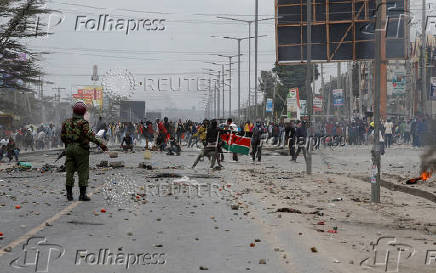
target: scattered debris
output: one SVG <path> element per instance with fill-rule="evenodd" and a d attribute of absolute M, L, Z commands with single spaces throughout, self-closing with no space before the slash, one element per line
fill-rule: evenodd
<path fill-rule="evenodd" d="M 302 212 L 300 210 L 291 208 L 280 208 L 275 212 L 286 213 L 293 213 L 302 214 Z"/>
<path fill-rule="evenodd" d="M 110 152 L 109 155 L 110 158 L 118 158 L 118 153 L 116 152 Z"/>
<path fill-rule="evenodd" d="M 312 247 L 311 250 L 312 253 L 318 253 L 318 251 L 316 247 Z"/>
<path fill-rule="evenodd" d="M 147 163 L 142 162 L 140 163 L 139 164 L 138 168 L 141 168 L 149 170 L 153 170 L 153 167 L 150 165 L 145 164 Z"/>
<path fill-rule="evenodd" d="M 160 173 L 154 176 L 148 178 L 182 178 L 183 176 L 179 174 L 173 173 Z"/>
<path fill-rule="evenodd" d="M 18 162 L 17 165 L 18 165 L 20 169 L 28 170 L 32 168 L 32 164 L 29 162 Z"/>
<path fill-rule="evenodd" d="M 41 167 L 40 172 L 43 173 L 48 172 L 54 170 L 52 169 L 56 169 L 56 166 L 54 165 L 49 164 L 45 164 Z"/>
<path fill-rule="evenodd" d="M 102 160 L 99 164 L 95 165 L 100 168 L 105 168 L 109 167 L 109 165 L 108 161 L 103 160 L 103 162 Z"/>
<path fill-rule="evenodd" d="M 116 168 L 121 168 L 125 167 L 125 163 L 122 161 L 114 161 L 116 162 L 111 162 L 110 161 L 109 166 L 115 169 Z"/>

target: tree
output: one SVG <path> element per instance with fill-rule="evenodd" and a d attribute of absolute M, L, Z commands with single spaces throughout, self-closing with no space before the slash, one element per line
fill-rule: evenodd
<path fill-rule="evenodd" d="M 40 54 L 29 49 L 25 43 L 30 38 L 34 38 L 49 34 L 43 32 L 42 29 L 46 24 L 42 23 L 39 16 L 53 11 L 46 9 L 44 0 L 0 0 L 0 75 L 3 79 L 0 87 L 5 87 L 30 91 L 27 87 L 26 83 L 38 83 L 41 75 L 41 70 L 38 64 Z"/>
<path fill-rule="evenodd" d="M 264 102 L 261 107 L 262 107 L 267 104 L 266 103 L 266 99 L 269 98 L 273 98 L 275 85 L 275 78 L 272 72 L 273 71 L 261 71 L 261 76 L 259 85 L 264 94 Z M 259 111 L 262 112 L 264 111 Z"/>
<path fill-rule="evenodd" d="M 279 117 L 286 113 L 286 99 L 290 88 L 299 88 L 300 92 L 300 99 L 306 99 L 307 97 L 305 86 L 306 69 L 306 65 L 300 65 L 284 66 L 276 65 L 272 71 L 261 71 L 265 74 L 261 74 L 261 88 L 262 84 L 271 86 L 267 83 L 271 81 L 276 82 L 276 91 L 274 103 L 274 114 Z M 266 97 L 273 98 L 273 92 L 274 84 L 272 84 L 272 89 L 267 88 Z M 316 74 L 312 75 L 312 79 L 317 79 L 319 75 L 317 65 L 315 65 L 315 73 Z"/>

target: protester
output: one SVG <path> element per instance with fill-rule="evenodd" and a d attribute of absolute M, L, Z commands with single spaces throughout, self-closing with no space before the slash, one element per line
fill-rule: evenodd
<path fill-rule="evenodd" d="M 121 147 L 122 147 L 124 152 L 128 152 L 126 151 L 131 150 L 133 152 L 134 145 L 133 144 L 133 140 L 130 134 L 131 133 L 126 133 L 126 134 L 121 143 Z"/>
<path fill-rule="evenodd" d="M 13 138 L 11 137 L 10 136 L 9 141 L 6 147 L 7 156 L 9 160 L 10 163 L 13 158 L 18 162 L 19 160 L 18 158 L 20 150 L 17 146 Z"/>

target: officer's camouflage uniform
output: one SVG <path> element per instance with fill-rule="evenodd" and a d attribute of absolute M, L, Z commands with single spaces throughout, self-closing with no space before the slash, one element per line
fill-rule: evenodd
<path fill-rule="evenodd" d="M 99 146 L 103 143 L 94 136 L 95 135 L 89 127 L 89 123 L 80 115 L 73 114 L 72 118 L 65 121 L 62 126 L 61 138 L 65 145 L 66 159 L 65 163 L 66 171 L 66 186 L 74 187 L 74 173 L 78 171 L 79 183 L 80 187 L 88 187 L 89 169 L 89 143 L 92 142 Z"/>

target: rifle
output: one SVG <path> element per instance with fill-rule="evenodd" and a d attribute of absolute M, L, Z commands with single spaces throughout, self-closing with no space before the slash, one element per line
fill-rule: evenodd
<path fill-rule="evenodd" d="M 63 152 L 59 154 L 55 162 L 53 163 L 55 163 L 59 160 L 66 155 L 65 149 L 64 151 L 61 151 Z"/>

